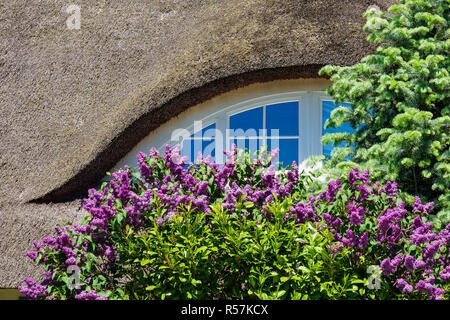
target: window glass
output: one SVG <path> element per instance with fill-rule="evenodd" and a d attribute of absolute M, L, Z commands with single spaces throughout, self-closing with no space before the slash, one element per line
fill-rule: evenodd
<path fill-rule="evenodd" d="M 271 136 L 271 129 L 279 129 L 279 136 L 299 136 L 299 106 L 298 102 L 288 102 L 284 103 L 269 105 L 266 108 L 266 122 L 267 134 Z"/>
<path fill-rule="evenodd" d="M 290 164 L 295 160 L 298 164 L 299 132 L 299 102 L 288 102 L 268 105 L 264 109 L 263 107 L 242 112 L 230 117 L 230 129 L 235 129 L 230 136 L 239 138 L 230 139 L 230 147 L 232 143 L 236 144 L 237 148 L 249 150 L 251 155 L 254 156 L 256 151 L 260 150 L 263 145 L 267 145 L 269 151 L 272 145 L 282 150 L 275 162 L 280 162 L 283 167 Z M 272 130 L 278 130 L 278 137 L 297 137 L 293 138 L 268 139 L 267 142 L 265 137 L 261 137 L 261 133 L 259 130 L 265 128 L 269 138 Z M 265 119 L 265 126 L 263 126 L 263 119 Z"/>
<path fill-rule="evenodd" d="M 297 102 L 285 102 L 272 104 L 240 112 L 229 117 L 230 138 L 228 148 L 234 143 L 240 149 L 248 150 L 252 156 L 266 144 L 269 151 L 277 147 L 280 149 L 280 153 L 275 162 L 282 166 L 290 165 L 294 161 L 299 162 L 299 148 L 312 148 L 309 144 L 308 135 L 312 133 L 305 129 L 300 133 L 299 121 L 300 111 L 298 100 Z M 195 162 L 200 151 L 206 158 L 209 154 L 215 162 L 216 137 L 215 134 L 216 124 L 214 123 L 193 134 L 193 136 L 183 142 L 183 155 L 188 157 L 189 162 Z M 333 110 L 337 107 L 332 101 L 323 101 L 321 106 L 322 108 L 322 134 L 342 132 L 356 132 L 348 123 L 344 123 L 341 127 L 324 129 L 323 126 Z M 304 116 L 307 116 L 312 126 L 320 125 L 320 121 L 315 115 L 313 118 L 311 113 L 304 113 L 307 111 L 302 111 Z M 330 157 L 333 147 L 330 142 L 327 146 L 322 146 L 324 156 Z M 272 129 L 278 129 L 279 138 L 270 135 Z M 343 103 L 338 106 L 350 107 L 351 105 L 347 103 Z M 262 135 L 262 129 L 266 129 L 267 136 Z M 222 148 L 226 149 L 225 144 Z M 340 146 L 344 146 L 343 142 Z"/>
<path fill-rule="evenodd" d="M 182 156 L 188 156 L 188 163 L 197 161 L 198 153 L 201 152 L 205 158 L 210 154 L 213 162 L 215 159 L 215 131 L 216 127 L 215 122 L 209 126 L 204 128 L 196 133 L 192 134 L 190 139 L 184 139 L 182 146 Z"/>
<path fill-rule="evenodd" d="M 260 130 L 264 129 L 263 128 L 263 108 L 261 107 L 242 112 L 231 116 L 230 119 L 230 129 L 233 130 L 230 134 L 230 136 L 244 136 L 248 137 L 253 136 L 259 136 Z"/>
<path fill-rule="evenodd" d="M 336 106 L 331 98 L 319 87 L 314 85 L 312 90 L 285 91 L 275 94 L 270 93 L 266 96 L 247 96 L 252 100 L 238 101 L 238 98 L 230 100 L 228 106 L 221 103 L 211 103 L 211 111 L 206 110 L 202 107 L 191 111 L 187 111 L 186 116 L 176 117 L 169 126 L 162 128 L 161 133 L 149 134 L 145 144 L 158 146 L 162 154 L 166 144 L 173 145 L 177 143 L 180 134 L 184 134 L 185 130 L 175 131 L 181 128 L 190 128 L 200 122 L 208 126 L 195 128 L 198 132 L 189 131 L 188 137 L 182 144 L 182 155 L 188 157 L 188 162 L 196 162 L 199 152 L 206 157 L 211 155 L 211 160 L 221 165 L 225 164 L 226 158 L 222 151 L 229 151 L 233 143 L 240 149 L 249 150 L 252 157 L 266 145 L 269 151 L 275 148 L 280 148 L 280 154 L 275 160 L 283 166 L 291 165 L 294 160 L 300 166 L 302 161 L 312 156 L 323 154 L 327 157 L 331 155 L 333 148 L 332 144 L 324 145 L 320 142 L 323 134 L 346 132 L 355 133 L 349 123 L 345 123 L 339 128 L 322 128 Z M 125 159 L 131 164 L 136 159 L 136 155 L 129 154 Z M 272 134 L 271 130 L 278 130 L 278 137 Z M 350 103 L 344 103 L 339 106 L 351 107 Z M 365 124 L 361 124 L 359 128 L 364 129 Z"/>
<path fill-rule="evenodd" d="M 193 134 L 191 137 L 200 138 L 210 138 L 215 136 L 215 127 L 216 129 L 215 123 L 214 123 L 207 127 L 206 127 L 199 131 Z"/>
<path fill-rule="evenodd" d="M 279 148 L 280 152 L 278 156 L 275 160 L 276 167 L 280 166 L 285 167 L 292 164 L 294 160 L 298 165 L 299 143 L 299 139 L 269 139 L 267 142 L 268 150 L 270 151 L 274 149 Z"/>
<path fill-rule="evenodd" d="M 330 117 L 332 110 L 339 106 L 350 107 L 352 105 L 348 103 L 344 103 L 336 105 L 331 101 L 323 101 L 322 106 L 322 135 L 330 133 L 339 133 L 344 132 L 353 133 L 356 131 L 351 127 L 350 123 L 343 123 L 340 127 L 336 128 L 332 128 L 330 127 L 326 129 L 324 127 L 326 122 Z M 334 148 L 331 142 L 323 146 L 323 153 L 326 157 L 330 157 L 333 149 Z M 346 143 L 342 142 L 336 147 L 344 147 Z"/>
<path fill-rule="evenodd" d="M 215 161 L 215 146 L 216 140 L 210 140 L 188 139 L 184 139 L 182 146 L 182 156 L 188 156 L 188 163 L 197 161 L 198 153 L 201 152 L 204 157 L 211 155 L 213 161 Z"/>
<path fill-rule="evenodd" d="M 261 139 L 247 138 L 242 139 L 238 138 L 238 139 L 235 138 L 230 140 L 230 148 L 231 150 L 231 145 L 234 143 L 238 149 L 248 150 L 249 151 L 251 156 L 255 156 L 255 153 L 259 150 L 260 150 L 263 144 L 263 140 Z"/>

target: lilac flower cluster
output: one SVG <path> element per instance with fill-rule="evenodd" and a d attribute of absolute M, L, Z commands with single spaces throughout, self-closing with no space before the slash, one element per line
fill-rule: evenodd
<path fill-rule="evenodd" d="M 54 257 L 56 252 L 61 265 L 66 269 L 71 266 L 79 266 L 86 262 L 87 258 L 88 246 L 89 241 L 86 239 L 79 240 L 79 238 L 92 233 L 94 229 L 89 225 L 83 225 L 76 224 L 72 225 L 67 225 L 60 227 L 55 227 L 56 236 L 43 237 L 42 243 L 33 240 L 35 251 L 26 252 L 26 255 L 32 260 L 41 265 L 54 264 L 54 261 L 50 261 L 51 257 Z M 43 272 L 44 278 L 41 284 L 37 284 L 29 278 L 25 278 L 25 282 L 27 286 L 19 286 L 19 291 L 31 299 L 36 299 L 44 295 L 48 299 L 59 299 L 59 296 L 47 296 L 47 286 L 56 284 L 53 278 L 53 270 Z M 50 252 L 50 255 L 45 254 Z M 78 292 L 81 289 L 77 288 Z"/>
<path fill-rule="evenodd" d="M 103 296 L 99 295 L 94 291 L 96 290 L 92 290 L 88 292 L 84 292 L 76 295 L 75 298 L 77 300 L 107 300 L 107 298 Z"/>
<path fill-rule="evenodd" d="M 450 232 L 450 225 L 436 233 L 432 231 L 433 223 L 424 221 L 428 216 L 433 207 L 433 203 L 422 204 L 420 198 L 416 197 L 410 214 L 405 207 L 405 203 L 397 199 L 397 185 L 393 182 L 388 182 L 383 187 L 377 182 L 372 185 L 369 179 L 369 170 L 360 173 L 359 168 L 355 168 L 349 172 L 347 179 L 338 179 L 329 183 L 327 189 L 321 192 L 317 198 L 311 196 L 308 203 L 299 202 L 290 209 L 290 216 L 295 217 L 298 223 L 309 221 L 317 222 L 323 220 L 329 229 L 337 243 L 329 248 L 333 256 L 344 247 L 354 248 L 355 258 L 364 255 L 366 260 L 376 253 L 386 255 L 379 264 L 384 276 L 392 277 L 395 281 L 395 286 L 405 294 L 420 292 L 426 293 L 429 299 L 441 299 L 445 291 L 442 287 L 449 281 L 450 260 L 449 256 Z M 414 255 L 408 254 L 412 245 L 417 247 Z M 433 281 L 427 280 L 431 274 Z"/>
<path fill-rule="evenodd" d="M 400 253 L 396 255 L 392 260 L 388 258 L 382 260 L 380 267 L 384 274 L 387 275 L 392 274 L 390 273 L 395 273 L 398 267 L 399 267 L 403 260 L 403 255 Z"/>
<path fill-rule="evenodd" d="M 374 238 L 377 242 L 377 246 L 385 246 L 388 254 L 392 257 L 382 260 L 380 267 L 385 275 L 391 274 L 399 276 L 396 283 L 398 288 L 405 293 L 414 293 L 412 281 L 416 281 L 415 290 L 427 293 L 428 299 L 441 299 L 445 291 L 438 285 L 435 277 L 428 278 L 431 273 L 439 277 L 440 286 L 444 285 L 449 280 L 445 273 L 450 263 L 449 252 L 449 234 L 450 224 L 438 234 L 432 231 L 433 223 L 424 221 L 433 208 L 434 203 L 422 204 L 419 197 L 415 197 L 412 213 L 408 215 L 404 202 L 399 202 L 394 206 L 397 195 L 397 187 L 395 183 L 389 182 L 377 193 L 378 185 L 372 188 L 372 194 L 383 194 L 388 195 L 387 202 L 392 205 L 379 215 L 377 219 L 377 232 Z M 412 245 L 416 246 L 417 250 L 415 256 L 399 253 L 394 256 L 394 252 L 405 251 Z M 418 276 L 425 277 L 417 281 Z M 410 284 L 404 279 L 410 279 Z M 417 270 L 421 273 L 414 275 Z M 443 270 L 438 274 L 438 270 Z"/>
<path fill-rule="evenodd" d="M 438 233 L 433 231 L 433 224 L 425 221 L 434 204 L 422 204 L 417 197 L 410 213 L 397 198 L 397 185 L 393 182 L 371 184 L 368 170 L 361 173 L 358 168 L 351 170 L 347 176 L 329 182 L 328 187 L 317 196 L 310 195 L 308 201 L 300 201 L 297 191 L 302 190 L 303 181 L 296 163 L 287 170 L 275 170 L 273 162 L 280 150 L 273 150 L 270 154 L 268 164 L 260 159 L 248 159 L 240 162 L 235 146 L 225 153 L 227 160 L 222 167 L 200 154 L 196 163 L 186 164 L 187 159 L 181 156 L 180 147 L 167 147 L 162 156 L 153 148 L 148 155 L 139 152 L 137 170 L 127 167 L 111 175 L 111 181 L 100 190 L 90 189 L 82 207 L 91 214 L 84 225 L 70 225 L 55 228 L 56 236 L 43 238 L 42 243 L 34 242 L 35 251 L 27 252 L 28 257 L 49 267 L 45 281 L 39 285 L 27 277 L 26 285 L 19 289 L 30 298 L 60 298 L 47 291 L 47 285 L 54 284 L 56 276 L 61 269 L 74 265 L 89 271 L 91 263 L 99 266 L 85 277 L 83 285 L 70 293 L 73 299 L 106 299 L 90 286 L 94 278 L 103 275 L 107 278 L 122 264 L 120 249 L 117 245 L 117 235 L 132 229 L 141 237 L 145 236 L 145 227 L 167 228 L 176 217 L 182 217 L 182 208 L 190 207 L 193 212 L 211 213 L 210 205 L 220 203 L 229 215 L 235 212 L 250 217 L 262 213 L 270 220 L 270 212 L 265 208 L 276 199 L 290 199 L 292 203 L 286 215 L 286 219 L 292 219 L 299 224 L 309 221 L 316 223 L 323 222 L 334 238 L 334 244 L 329 246 L 330 254 L 334 255 L 348 247 L 354 252 L 355 266 L 363 255 L 367 262 L 379 264 L 384 276 L 392 279 L 393 285 L 403 294 L 421 293 L 432 299 L 441 299 L 445 291 L 442 286 L 450 280 L 450 263 L 448 253 L 450 238 L 450 225 Z"/>
<path fill-rule="evenodd" d="M 237 172 L 236 166 L 237 150 L 234 145 L 231 151 L 226 151 L 227 161 L 223 168 L 200 155 L 197 164 L 186 165 L 187 158 L 181 156 L 180 145 L 173 148 L 167 145 L 165 154 L 161 156 L 153 147 L 149 154 L 139 153 L 137 157 L 138 173 L 126 166 L 122 170 L 112 173 L 110 182 L 100 190 L 90 189 L 87 197 L 83 202 L 83 208 L 91 214 L 86 225 L 56 227 L 56 236 L 42 239 L 42 244 L 35 240 L 35 251 L 27 252 L 27 256 L 33 260 L 50 266 L 50 268 L 59 269 L 58 264 L 65 268 L 74 265 L 81 267 L 85 266 L 88 259 L 87 253 L 91 251 L 98 261 L 105 261 L 105 267 L 99 268 L 97 272 L 106 274 L 109 267 L 113 268 L 120 256 L 115 244 L 112 222 L 124 215 L 124 223 L 137 231 L 152 222 L 149 216 L 159 208 L 163 208 L 164 215 L 155 218 L 154 222 L 160 226 L 169 223 L 179 212 L 181 206 L 208 213 L 210 204 L 218 200 L 222 202 L 223 207 L 231 214 L 235 209 L 236 203 L 241 200 L 253 203 L 260 208 L 272 200 L 274 195 L 281 197 L 287 196 L 299 178 L 296 165 L 283 180 L 275 172 L 272 163 L 267 169 L 259 158 L 248 165 L 251 173 L 241 179 L 235 179 Z M 39 285 L 26 279 L 27 287 L 21 287 L 21 292 L 34 299 L 41 295 L 45 296 L 48 279 Z M 88 288 L 88 282 L 80 288 L 75 288 L 74 299 L 96 299 L 100 297 L 93 291 L 83 292 L 84 288 Z M 270 153 L 271 162 L 275 159 L 279 152 L 278 148 Z M 254 179 L 261 179 L 262 183 L 255 183 Z M 79 241 L 78 238 L 84 235 L 89 236 Z M 209 179 L 213 175 L 213 182 Z"/>
<path fill-rule="evenodd" d="M 45 286 L 41 284 L 38 284 L 33 280 L 25 276 L 24 281 L 26 284 L 26 286 L 19 286 L 19 291 L 23 294 L 32 299 L 37 299 L 41 296 L 45 296 L 48 294 L 47 290 Z"/>

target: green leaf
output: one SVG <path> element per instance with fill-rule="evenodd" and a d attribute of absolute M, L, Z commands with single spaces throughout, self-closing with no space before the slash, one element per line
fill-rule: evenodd
<path fill-rule="evenodd" d="M 144 266 L 152 262 L 150 261 L 152 260 L 146 259 L 142 259 L 140 262 L 141 266 Z"/>
<path fill-rule="evenodd" d="M 252 208 L 255 206 L 253 202 L 247 201 L 249 202 L 245 202 L 244 205 L 247 209 Z"/>

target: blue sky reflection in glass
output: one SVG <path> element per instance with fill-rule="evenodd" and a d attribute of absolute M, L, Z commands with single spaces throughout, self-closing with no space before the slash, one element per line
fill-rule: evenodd
<path fill-rule="evenodd" d="M 198 153 L 201 152 L 205 158 L 210 154 L 214 163 L 215 159 L 215 131 L 216 127 L 215 123 L 211 124 L 211 125 L 204 128 L 193 134 L 190 138 L 183 141 L 182 150 L 182 156 L 188 156 L 188 163 L 197 161 Z"/>
<path fill-rule="evenodd" d="M 279 148 L 280 152 L 278 156 L 274 161 L 275 163 L 275 167 L 286 167 L 287 165 L 291 165 L 294 160 L 298 165 L 299 143 L 298 139 L 287 139 L 281 138 L 277 140 L 268 139 L 267 144 L 269 152 L 273 149 Z"/>
<path fill-rule="evenodd" d="M 252 157 L 255 156 L 256 152 L 261 149 L 263 140 L 262 139 L 248 138 L 235 138 L 231 140 L 230 147 L 234 143 L 238 149 L 249 151 L 249 152 Z"/>
<path fill-rule="evenodd" d="M 299 136 L 299 102 L 285 102 L 287 103 L 282 103 L 270 105 L 266 106 L 266 127 L 268 136 L 272 136 L 271 131 L 273 129 L 279 129 L 279 136 Z"/>
<path fill-rule="evenodd" d="M 331 112 L 337 107 L 342 106 L 351 108 L 351 103 L 344 103 L 336 105 L 333 101 L 322 101 L 322 136 L 329 133 L 340 133 L 345 132 L 352 133 L 356 132 L 347 121 L 340 126 L 341 127 L 335 128 L 330 127 L 326 129 L 324 128 L 326 121 L 330 118 Z M 334 148 L 331 141 L 328 144 L 323 146 L 323 155 L 327 157 L 331 157 L 331 153 Z M 338 144 L 337 147 L 345 147 L 345 142 Z"/>
<path fill-rule="evenodd" d="M 232 139 L 230 143 L 235 143 L 238 148 L 250 149 L 251 156 L 264 145 L 267 144 L 270 150 L 270 145 L 274 145 L 275 148 L 279 147 L 282 151 L 276 162 L 281 162 L 281 166 L 286 166 L 294 161 L 298 162 L 299 126 L 299 102 L 283 102 L 245 111 L 230 117 L 230 129 L 236 130 L 232 136 L 241 138 L 239 139 Z M 267 143 L 265 143 L 266 138 L 261 136 L 260 129 L 266 129 L 268 139 Z M 278 163 L 274 164 L 278 167 Z"/>
<path fill-rule="evenodd" d="M 260 132 L 263 128 L 263 108 L 259 107 L 242 112 L 231 116 L 230 119 L 230 137 L 255 137 L 259 136 Z"/>

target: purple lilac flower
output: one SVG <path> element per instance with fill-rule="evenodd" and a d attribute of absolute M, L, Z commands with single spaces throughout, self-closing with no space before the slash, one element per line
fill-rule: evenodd
<path fill-rule="evenodd" d="M 450 225 L 450 224 L 449 224 L 446 229 L 441 230 L 439 233 L 438 238 L 442 240 L 446 245 L 450 245 L 450 231 L 448 230 Z"/>
<path fill-rule="evenodd" d="M 352 204 L 348 204 L 347 207 L 349 214 L 349 224 L 351 225 L 355 225 L 359 226 L 364 220 L 364 211 L 365 211 L 363 207 L 359 207 Z"/>
<path fill-rule="evenodd" d="M 428 204 L 423 205 L 420 198 L 417 196 L 415 196 L 414 201 L 412 212 L 415 213 L 417 212 L 422 213 L 427 212 L 425 213 L 430 213 L 434 205 L 434 202 L 426 203 Z"/>
<path fill-rule="evenodd" d="M 226 155 L 227 161 L 226 159 L 226 164 L 234 164 L 235 160 L 236 160 L 237 150 L 236 145 L 233 143 L 231 147 L 231 151 L 224 151 L 224 154 Z"/>
<path fill-rule="evenodd" d="M 423 280 L 419 280 L 415 287 L 416 290 L 419 291 L 427 293 L 429 299 L 434 300 L 442 300 L 443 298 L 444 297 L 440 296 L 446 292 L 441 288 L 433 286 L 434 282 L 434 279 L 430 279 Z"/>
<path fill-rule="evenodd" d="M 416 261 L 416 259 L 412 256 L 410 255 L 408 255 L 405 257 L 404 264 L 408 270 L 413 271 L 414 269 L 415 271 L 414 264 Z"/>
<path fill-rule="evenodd" d="M 75 257 L 71 257 L 67 259 L 66 258 L 65 265 L 67 267 L 71 265 L 75 265 L 76 264 L 76 260 Z"/>
<path fill-rule="evenodd" d="M 345 246 L 352 247 L 357 246 L 358 244 L 358 239 L 354 232 L 352 230 L 348 229 L 346 231 L 347 238 L 344 238 L 343 237 L 342 242 Z"/>
<path fill-rule="evenodd" d="M 270 163 L 272 163 L 273 164 L 278 155 L 280 151 L 280 149 L 278 148 L 275 149 L 270 152 Z"/>
<path fill-rule="evenodd" d="M 31 260 L 36 261 L 36 260 L 38 257 L 38 252 L 32 251 L 28 251 L 30 252 L 26 252 L 26 254 Z"/>
<path fill-rule="evenodd" d="M 18 288 L 21 293 L 26 295 L 29 299 L 33 299 L 33 300 L 37 299 L 41 296 L 45 296 L 49 293 L 48 292 L 45 286 L 37 284 L 36 282 L 31 279 L 25 276 L 24 280 L 26 284 L 26 286 L 19 286 Z"/>
<path fill-rule="evenodd" d="M 427 265 L 427 263 L 425 261 L 421 260 L 416 260 L 413 265 L 413 269 L 416 270 L 421 268 L 425 268 Z"/>
<path fill-rule="evenodd" d="M 441 242 L 439 241 L 433 241 L 433 242 L 423 249 L 423 256 L 425 260 L 429 260 L 433 258 L 434 254 L 437 253 L 441 244 Z"/>
<path fill-rule="evenodd" d="M 77 295 L 75 297 L 76 300 L 107 300 L 107 297 L 102 296 L 97 294 L 95 291 L 96 290 L 93 290 L 89 292 L 84 292 Z"/>
<path fill-rule="evenodd" d="M 439 275 L 444 282 L 450 281 L 450 265 L 446 266 L 439 274 Z"/>
<path fill-rule="evenodd" d="M 413 233 L 410 237 L 410 243 L 416 245 L 421 245 L 432 241 L 436 239 L 437 238 L 436 234 L 430 231 L 433 225 L 432 223 L 424 223 L 422 222 L 420 217 L 416 217 L 413 221 Z"/>
<path fill-rule="evenodd" d="M 293 161 L 292 164 L 292 170 L 289 170 L 287 173 L 287 178 L 289 181 L 294 183 L 298 181 L 299 177 L 299 170 L 297 165 L 295 161 Z"/>
<path fill-rule="evenodd" d="M 370 191 L 365 187 L 367 186 L 361 185 L 356 185 L 356 191 L 357 189 L 360 193 L 359 201 L 361 202 L 365 202 L 366 200 L 366 198 L 370 196 Z"/>
<path fill-rule="evenodd" d="M 360 236 L 358 244 L 358 248 L 366 248 L 368 244 L 368 234 L 369 233 L 365 232 Z"/>
<path fill-rule="evenodd" d="M 342 224 L 343 223 L 341 219 L 335 217 L 327 213 L 323 213 L 322 215 L 326 222 L 328 226 L 335 228 L 339 228 Z"/>
<path fill-rule="evenodd" d="M 170 160 L 176 165 L 183 165 L 186 163 L 187 159 L 187 156 L 181 157 L 181 145 L 179 144 L 177 144 L 173 150 L 170 156 Z"/>
<path fill-rule="evenodd" d="M 338 190 L 340 190 L 342 187 L 340 178 L 339 178 L 334 181 L 329 182 L 328 187 L 326 190 L 322 191 L 320 195 L 319 194 L 319 199 L 321 199 L 325 201 L 332 202 L 334 201 Z"/>
<path fill-rule="evenodd" d="M 405 216 L 407 212 L 404 208 L 404 202 L 400 202 L 395 209 L 388 208 L 377 220 L 379 233 L 378 237 L 379 243 L 385 242 L 391 244 L 395 244 L 399 239 L 401 235 L 401 229 L 398 224 Z"/>
<path fill-rule="evenodd" d="M 364 185 L 370 185 L 368 178 L 369 176 L 369 170 L 365 170 L 363 174 L 360 174 L 359 169 L 360 168 L 356 167 L 354 169 L 349 172 L 349 175 L 348 180 L 350 185 L 352 185 L 356 182 L 359 181 L 363 182 Z"/>
<path fill-rule="evenodd" d="M 124 202 L 128 199 L 130 191 L 131 191 L 131 186 L 130 175 L 127 170 L 129 168 L 126 166 L 123 167 L 125 168 L 121 171 L 116 172 L 112 173 L 113 181 L 113 183 L 110 183 L 114 193 L 114 196 Z"/>
<path fill-rule="evenodd" d="M 147 165 L 146 160 L 148 157 L 147 155 L 141 152 L 137 155 L 137 161 L 139 166 L 139 170 L 143 178 L 147 178 L 151 176 L 152 174 L 152 169 Z"/>
<path fill-rule="evenodd" d="M 276 174 L 273 163 L 266 169 L 266 170 L 262 178 L 262 181 L 266 186 L 271 187 L 273 186 L 273 181 Z"/>
<path fill-rule="evenodd" d="M 397 195 L 397 183 L 389 181 L 388 181 L 385 186 L 385 187 L 381 189 L 381 193 L 382 192 L 389 196 L 396 197 Z"/>
<path fill-rule="evenodd" d="M 376 195 L 380 195 L 381 193 L 380 188 L 380 184 L 381 183 L 377 182 L 372 186 L 371 193 L 371 194 Z"/>
<path fill-rule="evenodd" d="M 403 279 L 402 278 L 398 278 L 400 279 L 397 279 L 396 284 L 397 288 L 398 288 L 403 292 L 410 293 L 414 290 L 413 289 L 412 285 L 411 285 Z"/>
<path fill-rule="evenodd" d="M 316 216 L 313 209 L 312 208 L 309 204 L 305 204 L 301 202 L 300 202 L 293 207 L 290 207 L 290 214 L 296 217 L 296 222 L 299 223 L 306 223 L 304 222 L 313 220 Z"/>
<path fill-rule="evenodd" d="M 384 274 L 387 275 L 392 274 L 390 273 L 395 273 L 398 267 L 401 263 L 403 259 L 403 255 L 400 253 L 399 253 L 391 260 L 388 258 L 384 259 L 381 263 L 381 270 L 382 268 Z"/>
<path fill-rule="evenodd" d="M 425 270 L 424 270 L 422 274 L 425 276 L 429 276 L 429 275 L 434 273 L 435 271 L 432 269 L 427 269 Z"/>

